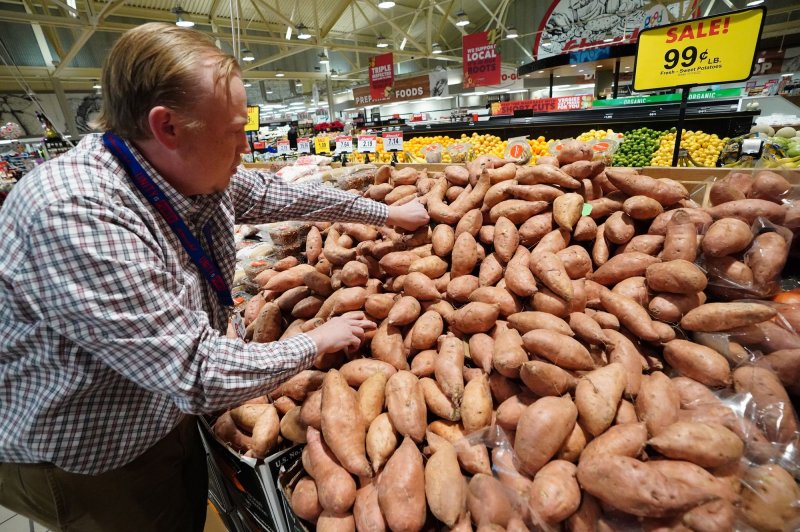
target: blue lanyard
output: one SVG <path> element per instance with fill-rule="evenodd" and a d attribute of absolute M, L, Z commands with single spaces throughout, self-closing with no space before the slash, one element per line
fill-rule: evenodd
<path fill-rule="evenodd" d="M 221 303 L 225 306 L 233 306 L 233 301 L 230 290 L 215 261 L 206 253 L 198 239 L 194 235 L 184 221 L 176 211 L 160 188 L 138 162 L 122 139 L 110 131 L 103 134 L 103 142 L 107 149 L 115 156 L 126 171 L 131 180 L 152 205 L 163 217 L 180 241 L 188 255 L 204 276 L 217 295 Z M 211 227 L 207 223 L 202 230 L 210 246 L 211 244 Z"/>

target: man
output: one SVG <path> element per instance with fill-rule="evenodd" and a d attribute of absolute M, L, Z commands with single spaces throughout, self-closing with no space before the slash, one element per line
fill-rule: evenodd
<path fill-rule="evenodd" d="M 297 148 L 297 143 L 298 135 L 297 126 L 293 123 L 292 123 L 287 133 L 287 138 L 290 144 L 290 148 L 296 150 Z"/>
<path fill-rule="evenodd" d="M 424 208 L 418 203 L 392 208 L 328 188 L 292 188 L 275 177 L 239 169 L 240 154 L 249 150 L 243 127 L 247 121 L 245 92 L 236 61 L 200 33 L 166 24 L 147 24 L 124 33 L 111 50 L 103 72 L 104 108 L 99 122 L 107 134 L 88 136 L 72 151 L 32 172 L 10 195 L 0 214 L 0 420 L 0 504 L 35 519 L 54 531 L 203 530 L 207 489 L 206 464 L 193 416 L 220 411 L 268 391 L 312 363 L 317 355 L 359 345 L 365 330 L 375 325 L 358 317 L 336 317 L 314 331 L 271 344 L 248 344 L 224 336 L 231 303 L 228 287 L 234 270 L 233 222 L 258 223 L 289 219 L 353 221 L 415 229 L 429 221 Z"/>

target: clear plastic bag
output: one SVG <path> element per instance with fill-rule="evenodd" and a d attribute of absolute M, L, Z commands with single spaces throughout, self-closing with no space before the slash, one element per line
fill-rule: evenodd
<path fill-rule="evenodd" d="M 472 146 L 468 143 L 457 143 L 447 147 L 447 150 L 450 156 L 452 163 L 467 163 L 470 159 L 470 154 Z"/>
<path fill-rule="evenodd" d="M 437 143 L 432 143 L 422 148 L 422 152 L 425 157 L 427 163 L 433 164 L 437 164 L 442 162 L 442 157 L 444 149 L 441 144 Z"/>

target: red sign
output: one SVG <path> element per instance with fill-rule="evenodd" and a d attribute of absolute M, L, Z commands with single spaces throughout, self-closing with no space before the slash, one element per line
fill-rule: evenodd
<path fill-rule="evenodd" d="M 530 100 L 522 100 L 506 102 L 497 102 L 492 104 L 491 109 L 492 116 L 501 115 L 513 115 L 515 110 L 532 110 L 536 113 L 542 113 L 586 109 L 590 107 L 593 99 L 592 95 L 579 95 L 575 96 L 570 96 L 554 98 L 545 98 Z"/>
<path fill-rule="evenodd" d="M 498 85 L 501 81 L 501 60 L 496 46 L 497 34 L 496 30 L 486 31 L 463 36 L 462 46 L 463 62 L 463 85 L 464 89 L 481 86 Z"/>
<path fill-rule="evenodd" d="M 392 97 L 394 81 L 393 60 L 393 53 L 390 52 L 382 55 L 375 56 L 369 59 L 369 73 L 370 95 L 373 100 L 380 100 Z"/>

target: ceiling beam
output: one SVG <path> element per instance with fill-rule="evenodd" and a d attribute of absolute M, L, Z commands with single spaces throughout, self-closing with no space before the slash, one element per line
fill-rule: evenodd
<path fill-rule="evenodd" d="M 270 5 L 266 2 L 261 0 L 251 0 L 254 5 L 259 4 L 267 11 L 275 16 L 279 20 L 285 24 L 294 27 L 294 25 L 291 20 L 290 20 L 278 10 Z M 263 22 L 267 23 L 267 19 Z"/>
<path fill-rule="evenodd" d="M 444 29 L 449 17 L 450 12 L 451 13 L 455 3 L 455 0 L 450 0 L 450 1 L 445 11 L 440 6 L 436 6 L 437 9 L 443 16 L 440 23 L 436 33 L 448 49 L 452 47 L 444 36 Z"/>
<path fill-rule="evenodd" d="M 500 38 L 501 40 L 503 35 L 507 34 L 507 29 L 503 23 L 497 18 L 496 14 L 491 11 L 482 0 L 477 0 L 479 4 L 483 7 L 493 20 L 497 23 L 499 27 L 502 31 Z M 521 49 L 523 53 L 532 60 L 533 58 L 532 53 L 521 44 L 518 39 L 511 39 L 515 43 L 517 47 Z"/>
<path fill-rule="evenodd" d="M 71 62 L 95 32 L 95 27 L 90 27 L 83 30 L 64 57 L 60 58 L 60 62 L 53 72 L 54 77 L 59 77 L 62 72 Z"/>
<path fill-rule="evenodd" d="M 339 3 L 331 10 L 332 14 L 331 15 L 322 28 L 317 28 L 318 32 L 318 39 L 320 40 L 325 39 L 335 25 L 339 20 L 349 5 L 351 0 L 339 0 Z"/>
<path fill-rule="evenodd" d="M 391 20 L 381 11 L 373 1 L 367 1 L 366 4 L 376 12 L 382 20 L 388 23 L 393 29 L 401 34 L 420 52 L 426 52 L 425 48 L 415 39 L 410 35 L 406 31 Z M 419 11 L 419 10 L 417 10 L 414 15 L 414 21 Z M 357 2 L 359 0 L 353 0 Z"/>
<path fill-rule="evenodd" d="M 246 66 L 243 70 L 247 73 L 260 67 L 295 55 L 301 53 L 306 52 L 309 48 L 303 47 L 305 48 L 293 48 L 283 51 L 280 53 L 271 55 L 267 58 L 248 64 Z"/>

